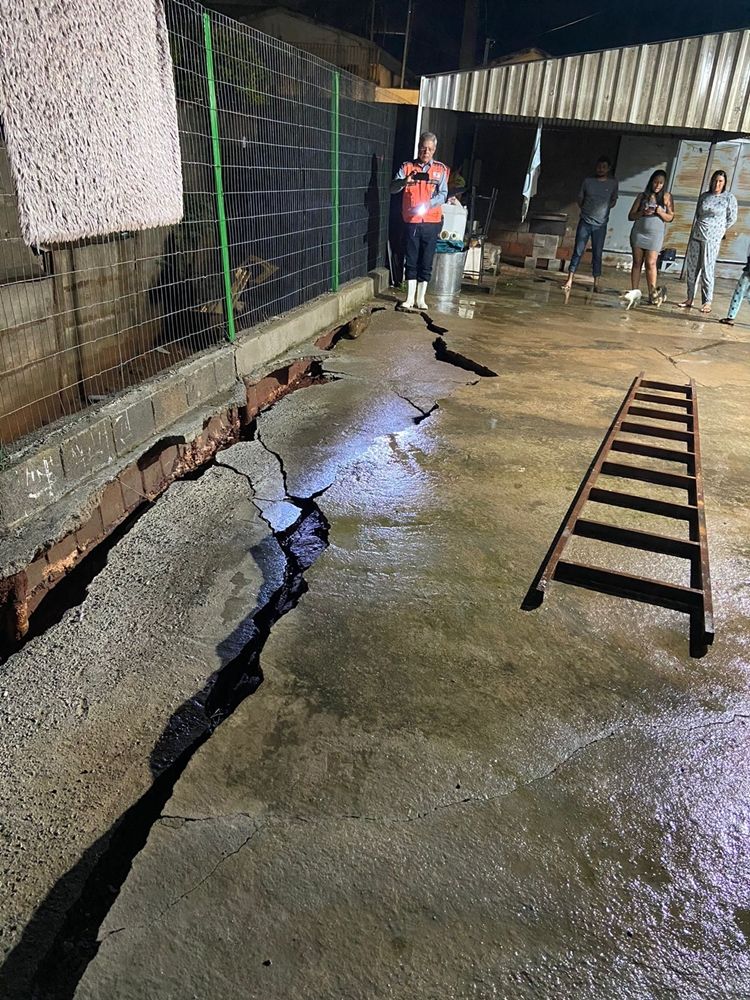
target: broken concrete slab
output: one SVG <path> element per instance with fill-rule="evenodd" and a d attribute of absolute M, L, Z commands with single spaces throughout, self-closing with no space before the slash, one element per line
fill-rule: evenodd
<path fill-rule="evenodd" d="M 146 1000 L 157 988 L 169 999 L 207 990 L 216 962 L 222 996 L 241 997 L 249 984 L 267 998 L 329 995 L 465 996 L 494 983 L 508 984 L 507 996 L 606 995 L 615 976 L 629 991 L 698 991 L 727 985 L 726 968 L 750 975 L 743 939 L 731 926 L 743 892 L 731 832 L 741 805 L 733 779 L 741 759 L 747 699 L 730 655 L 701 680 L 683 676 L 676 643 L 655 655 L 626 605 L 587 607 L 592 595 L 563 595 L 539 617 L 521 612 L 513 582 L 537 545 L 527 511 L 532 484 L 512 461 L 519 497 L 487 489 L 508 441 L 486 442 L 487 383 L 476 415 L 468 390 L 449 400 L 438 416 L 356 459 L 319 501 L 331 526 L 330 547 L 308 574 L 310 590 L 296 611 L 275 626 L 261 659 L 266 682 L 254 698 L 244 703 L 192 760 L 100 932 L 100 949 L 78 988 L 76 999 Z M 564 436 L 546 446 L 567 465 L 581 442 Z M 695 842 L 693 802 L 711 799 Z M 723 701 L 707 710 L 705 696 L 718 685 Z M 686 956 L 678 968 L 665 960 L 679 946 Z M 701 914 L 711 900 L 718 918 L 704 923 Z M 510 442 L 512 453 L 522 448 L 522 434 Z"/>
<path fill-rule="evenodd" d="M 219 453 L 216 463 L 232 468 L 239 473 L 246 476 L 253 489 L 253 501 L 263 517 L 269 524 L 274 532 L 285 531 L 297 522 L 301 514 L 300 506 L 288 501 L 284 479 L 284 471 L 278 456 L 268 451 L 259 439 L 243 441 Z"/>
<path fill-rule="evenodd" d="M 251 483 L 255 499 L 271 501 L 281 501 L 287 497 L 281 466 L 278 457 L 270 453 L 258 439 L 248 441 L 243 441 L 224 450 L 217 457 L 217 463 L 233 469 L 240 474 L 246 476 Z"/>
<path fill-rule="evenodd" d="M 4 734 L 0 766 L 0 808 L 5 845 L 1 853 L 4 891 L 0 908 L 2 953 L 6 956 L 19 942 L 35 910 L 60 879 L 64 886 L 56 908 L 46 910 L 44 920 L 33 922 L 21 949 L 34 949 L 36 934 L 45 940 L 77 894 L 106 843 L 111 824 L 150 787 L 160 765 L 155 755 L 159 740 L 171 739 L 173 753 L 190 733 L 181 732 L 181 707 L 203 689 L 211 676 L 235 656 L 245 639 L 250 616 L 268 601 L 283 581 L 286 558 L 253 505 L 247 480 L 228 469 L 209 469 L 198 481 L 176 483 L 111 552 L 106 568 L 91 584 L 84 602 L 0 667 L 0 726 Z M 193 563 L 196 529 L 201 533 L 201 565 Z M 20 977 L 17 994 L 3 988 L 4 996 L 24 996 Z"/>
<path fill-rule="evenodd" d="M 287 492 L 291 496 L 308 496 L 320 493 L 334 481 L 338 470 L 372 445 L 373 439 L 400 431 L 409 426 L 414 416 L 413 407 L 387 388 L 377 387 L 359 380 L 342 380 L 326 385 L 313 385 L 302 392 L 286 397 L 276 406 L 259 417 L 256 435 L 269 452 L 282 457 Z"/>

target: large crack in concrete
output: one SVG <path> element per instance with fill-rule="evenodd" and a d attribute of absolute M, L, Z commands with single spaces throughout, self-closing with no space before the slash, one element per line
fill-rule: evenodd
<path fill-rule="evenodd" d="M 437 336 L 433 342 L 436 360 L 450 364 L 458 368 L 486 378 L 493 378 L 498 377 L 498 373 L 487 367 L 459 353 L 448 348 L 445 341 L 442 336 Z"/>
<path fill-rule="evenodd" d="M 185 701 L 173 714 L 150 755 L 154 782 L 90 850 L 98 853 L 75 903 L 68 909 L 50 945 L 45 947 L 41 959 L 35 957 L 31 996 L 40 1000 L 70 1000 L 99 947 L 98 931 L 130 872 L 134 858 L 140 853 L 190 759 L 246 698 L 255 692 L 263 681 L 260 654 L 276 622 L 296 606 L 308 588 L 304 574 L 327 547 L 329 526 L 316 501 L 330 485 L 303 497 L 290 494 L 283 456 L 269 447 L 260 432 L 261 412 L 248 428 L 251 441 L 256 441 L 277 463 L 283 487 L 283 498 L 265 498 L 254 490 L 252 477 L 219 454 L 184 478 L 197 480 L 216 463 L 247 480 L 252 503 L 282 551 L 285 561 L 283 582 L 262 607 L 254 609 L 250 639 L 234 657 L 209 677 L 201 689 Z M 434 346 L 436 359 L 483 377 L 494 377 L 498 374 L 445 347 L 439 336 Z M 300 513 L 290 525 L 279 528 L 263 507 L 265 501 L 292 505 Z M 438 409 L 437 400 L 428 408 L 416 404 L 406 396 L 396 393 L 418 412 L 413 423 L 420 424 Z M 320 369 L 319 377 L 298 386 L 337 381 L 337 375 Z M 77 603 L 84 604 L 87 587 L 78 590 Z M 66 610 L 76 605 L 66 602 Z M 434 329 L 428 316 L 428 328 Z M 0 983 L 5 970 L 0 969 Z"/>
<path fill-rule="evenodd" d="M 127 876 L 133 860 L 145 844 L 151 829 L 172 793 L 175 783 L 195 753 L 246 698 L 257 690 L 263 679 L 260 664 L 260 655 L 275 623 L 296 606 L 307 589 L 305 573 L 328 545 L 328 522 L 313 498 L 289 498 L 299 510 L 299 517 L 289 528 L 272 532 L 286 559 L 283 584 L 252 617 L 252 637 L 236 656 L 210 677 L 202 689 L 183 703 L 173 715 L 154 748 L 151 759 L 155 780 L 148 790 L 121 818 L 112 831 L 107 845 L 90 874 L 77 901 L 71 909 L 33 979 L 34 996 L 48 1000 L 63 1000 L 73 996 L 78 982 L 98 950 L 97 932 Z M 248 481 L 248 487 L 252 494 L 252 484 L 246 475 L 226 467 Z"/>
<path fill-rule="evenodd" d="M 444 338 L 450 332 L 448 328 L 438 326 L 429 314 L 421 311 L 420 315 L 428 331 L 437 335 L 432 343 L 436 360 L 450 364 L 458 368 L 483 377 L 498 377 L 498 373 L 466 356 L 449 348 Z"/>

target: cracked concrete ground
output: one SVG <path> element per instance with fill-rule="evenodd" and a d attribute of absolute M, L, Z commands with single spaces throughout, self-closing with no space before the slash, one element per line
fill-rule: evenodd
<path fill-rule="evenodd" d="M 750 997 L 750 958 L 748 699 L 750 472 L 747 426 L 750 344 L 747 327 L 724 328 L 671 310 L 622 312 L 614 297 L 575 290 L 566 308 L 558 287 L 523 276 L 501 282 L 494 297 L 461 302 L 461 314 L 431 312 L 450 349 L 499 375 L 484 379 L 435 358 L 434 335 L 421 317 L 379 312 L 359 341 L 339 344 L 324 366 L 340 380 L 290 395 L 261 419 L 258 438 L 222 453 L 214 481 L 253 484 L 252 500 L 268 519 L 312 493 L 329 524 L 329 547 L 305 575 L 309 591 L 273 628 L 260 656 L 264 682 L 191 758 L 100 930 L 100 948 L 77 987 L 77 1000 L 260 998 L 644 998 Z M 706 658 L 690 660 L 683 615 L 555 585 L 539 611 L 521 612 L 522 598 L 632 378 L 642 367 L 654 378 L 698 380 L 718 640 Z M 33 863 L 70 864 L 122 799 L 109 790 L 110 813 L 97 812 L 80 837 L 47 844 L 37 829 Z M 200 564 L 230 566 L 248 550 L 230 530 L 236 556 L 212 553 L 212 528 L 198 517 L 189 538 L 201 537 Z M 667 557 L 648 557 L 647 572 L 669 578 L 678 572 Z M 639 553 L 622 550 L 615 565 L 642 572 Z M 173 614 L 184 616 L 195 597 L 188 587 Z M 33 773 L 22 787 L 27 809 L 34 796 Z M 45 651 L 72 637 L 47 633 Z M 238 599 L 256 601 L 257 583 Z M 640 527 L 656 516 L 630 514 Z M 31 877 L 37 894 L 48 873 Z M 110 776 L 98 772 L 101 799 Z M 156 508 L 150 538 L 159 539 Z M 70 747 L 51 741 L 64 758 Z"/>
<path fill-rule="evenodd" d="M 0 871 L 3 891 L 0 900 L 0 937 L 5 955 L 17 944 L 38 905 L 72 866 L 82 861 L 72 898 L 100 850 L 89 851 L 124 811 L 149 787 L 161 767 L 157 751 L 159 738 L 169 728 L 170 718 L 244 642 L 248 611 L 264 604 L 281 583 L 284 569 L 283 553 L 252 504 L 246 480 L 228 469 L 209 469 L 198 482 L 179 482 L 134 527 L 111 552 L 105 570 L 93 581 L 83 604 L 67 613 L 62 621 L 8 660 L 0 669 L 2 750 L 0 754 Z M 45 941 L 65 903 L 65 899 L 32 930 L 32 938 Z M 200 533 L 202 558 L 195 562 L 195 532 Z"/>

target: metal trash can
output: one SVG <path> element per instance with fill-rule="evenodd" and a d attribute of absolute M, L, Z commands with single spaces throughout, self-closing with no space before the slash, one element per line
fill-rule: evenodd
<path fill-rule="evenodd" d="M 462 282 L 467 251 L 453 253 L 436 253 L 433 259 L 432 275 L 427 289 L 428 293 L 443 298 L 452 297 L 459 294 Z"/>

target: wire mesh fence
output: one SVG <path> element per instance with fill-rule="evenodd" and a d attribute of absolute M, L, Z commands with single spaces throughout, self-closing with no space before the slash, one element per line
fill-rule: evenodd
<path fill-rule="evenodd" d="M 309 54 L 186 0 L 167 0 L 167 11 L 174 67 L 183 169 L 185 215 L 182 224 L 166 229 L 118 234 L 70 245 L 30 249 L 22 243 L 5 149 L 0 143 L 0 444 L 7 446 L 24 435 L 95 404 L 248 327 L 300 305 L 382 263 L 386 237 L 394 108 L 373 103 L 373 86 Z"/>

